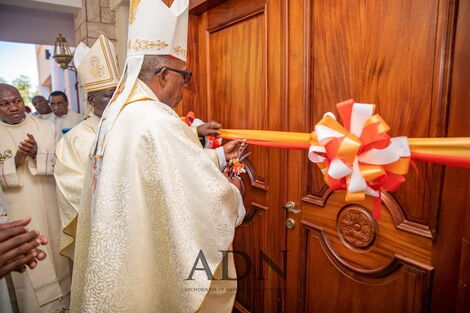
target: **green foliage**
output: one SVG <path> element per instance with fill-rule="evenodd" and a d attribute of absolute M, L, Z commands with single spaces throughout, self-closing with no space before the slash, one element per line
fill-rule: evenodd
<path fill-rule="evenodd" d="M 14 80 L 13 79 L 12 85 L 16 87 L 20 93 L 23 99 L 24 103 L 31 103 L 31 85 L 29 76 L 21 75 L 19 77 Z"/>

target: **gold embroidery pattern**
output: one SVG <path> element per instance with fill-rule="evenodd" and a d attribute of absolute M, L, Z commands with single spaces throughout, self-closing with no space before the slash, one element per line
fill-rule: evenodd
<path fill-rule="evenodd" d="M 181 46 L 175 46 L 172 48 L 175 53 L 183 57 L 186 57 L 187 50 L 182 48 Z"/>
<path fill-rule="evenodd" d="M 129 24 L 131 25 L 133 24 L 135 20 L 136 12 L 137 8 L 140 3 L 141 0 L 132 0 L 130 1 L 129 14 Z"/>
<path fill-rule="evenodd" d="M 0 164 L 3 164 L 5 161 L 13 156 L 13 154 L 11 150 L 5 150 L 3 154 L 0 153 Z"/>
<path fill-rule="evenodd" d="M 100 61 L 99 57 L 97 56 L 93 56 L 89 59 L 89 63 L 91 67 L 91 73 L 95 78 L 99 78 L 103 76 L 104 72 L 104 68 Z"/>
<path fill-rule="evenodd" d="M 54 169 L 56 165 L 57 157 L 54 153 L 52 156 L 51 163 L 51 167 Z"/>
<path fill-rule="evenodd" d="M 168 45 L 165 41 L 159 40 L 154 41 L 138 39 L 135 39 L 133 43 L 130 40 L 128 43 L 128 48 L 136 51 L 143 50 L 155 49 L 160 50 L 165 48 L 169 46 Z"/>

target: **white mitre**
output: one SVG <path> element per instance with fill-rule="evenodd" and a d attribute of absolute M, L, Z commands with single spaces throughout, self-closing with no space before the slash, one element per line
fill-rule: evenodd
<path fill-rule="evenodd" d="M 137 80 L 143 61 L 145 55 L 170 55 L 186 62 L 187 45 L 189 0 L 174 0 L 173 4 L 169 7 L 160 0 L 131 0 L 129 12 L 128 48 L 125 68 L 115 95 L 106 109 L 100 123 L 98 135 L 95 143 L 92 147 L 91 154 L 98 158 L 102 156 L 104 152 L 106 144 L 106 136 L 122 108 L 125 104 Z"/>
<path fill-rule="evenodd" d="M 91 48 L 87 47 L 84 43 L 80 43 L 74 51 L 74 63 L 81 83 L 87 93 L 114 87 L 118 85 L 120 77 L 117 62 L 116 54 L 114 45 L 103 35 L 100 35 Z"/>
<path fill-rule="evenodd" d="M 127 56 L 142 55 L 171 55 L 186 62 L 188 23 L 188 12 L 189 0 L 175 0 L 170 8 L 160 0 L 131 0 L 130 4 L 129 15 L 128 46 Z"/>

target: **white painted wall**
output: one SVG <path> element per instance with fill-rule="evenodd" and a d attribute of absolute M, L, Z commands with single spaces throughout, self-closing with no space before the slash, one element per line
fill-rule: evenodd
<path fill-rule="evenodd" d="M 74 13 L 82 7 L 82 0 L 0 0 L 0 3 L 31 8 L 47 10 L 53 11 L 70 13 Z"/>
<path fill-rule="evenodd" d="M 65 37 L 71 46 L 75 46 L 75 34 L 73 14 L 39 9 L 8 5 L 4 4 L 0 4 L 0 41 L 7 41 L 27 43 L 53 45 L 59 32 Z"/>
<path fill-rule="evenodd" d="M 76 79 L 75 72 L 69 70 L 65 70 L 59 67 L 51 57 L 49 64 L 50 65 L 51 81 L 51 92 L 57 90 L 65 92 L 68 98 L 69 108 L 76 112 L 83 113 L 82 105 L 79 100 L 77 96 L 76 86 L 75 88 Z"/>
<path fill-rule="evenodd" d="M 37 45 L 36 48 L 37 63 L 38 75 L 38 81 L 40 85 L 43 85 L 47 83 L 47 80 L 50 80 L 51 72 L 50 60 L 46 59 L 46 50 L 48 50 L 51 55 L 50 58 L 52 58 L 53 51 L 54 47 L 53 46 L 45 45 Z"/>

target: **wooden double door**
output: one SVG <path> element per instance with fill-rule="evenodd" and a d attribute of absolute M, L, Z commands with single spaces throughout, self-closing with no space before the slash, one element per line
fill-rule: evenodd
<path fill-rule="evenodd" d="M 226 128 L 310 132 L 326 111 L 335 111 L 335 103 L 351 98 L 359 102 L 377 104 L 378 112 L 391 127 L 391 136 L 404 135 L 412 137 L 470 136 L 470 1 L 348 0 L 193 0 L 190 13 L 189 63 L 194 79 L 185 94 L 181 112 L 193 111 L 205 120 L 218 120 Z M 417 162 L 417 170 L 411 170 L 399 191 L 382 197 L 382 218 L 376 222 L 371 216 L 371 200 L 347 204 L 342 193 L 331 193 L 315 165 L 308 162 L 305 151 L 273 149 L 250 146 L 252 154 L 247 161 L 248 174 L 244 176 L 246 216 L 244 223 L 237 229 L 234 250 L 239 278 L 235 312 L 358 312 L 470 312 L 469 286 L 470 276 L 470 171 Z"/>

